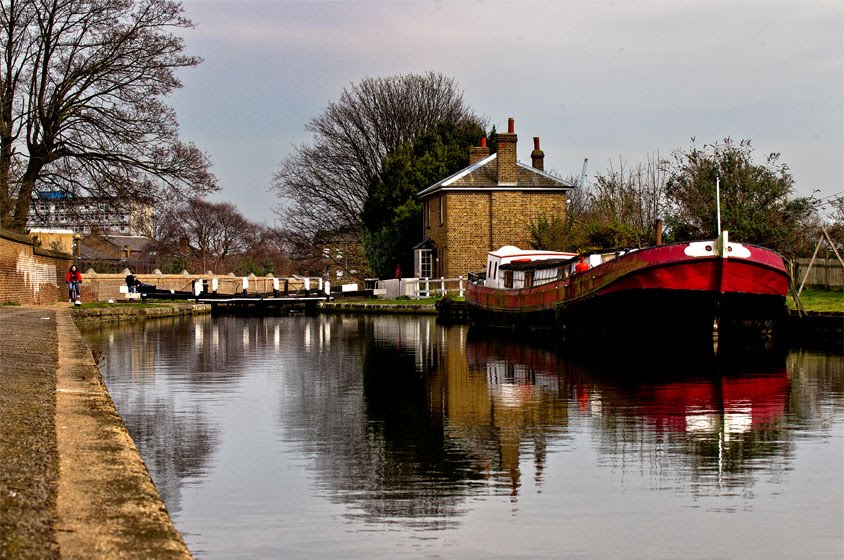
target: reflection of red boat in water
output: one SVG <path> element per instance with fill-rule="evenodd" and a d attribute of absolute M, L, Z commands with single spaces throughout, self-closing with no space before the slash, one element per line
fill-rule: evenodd
<path fill-rule="evenodd" d="M 625 405 L 625 415 L 634 415 L 640 417 L 646 425 L 660 431 L 694 432 L 735 434 L 762 429 L 775 423 L 785 412 L 789 391 L 788 373 L 784 370 L 778 372 L 673 382 L 656 385 L 647 384 L 619 394 L 609 389 L 600 396 L 603 405 L 618 406 L 622 400 Z"/>
<path fill-rule="evenodd" d="M 651 335 L 712 333 L 713 325 L 769 328 L 785 316 L 785 303 L 790 277 L 781 256 L 765 248 L 728 241 L 727 231 L 713 240 L 589 254 L 589 268 L 578 270 L 578 258 L 575 254 L 540 251 L 522 251 L 512 246 L 489 252 L 486 269 L 468 284 L 466 298 L 473 324 L 485 326 L 566 334 L 615 332 L 626 336 L 641 333 Z"/>
<path fill-rule="evenodd" d="M 583 412 L 631 418 L 644 427 L 659 431 L 736 434 L 764 429 L 777 423 L 787 409 L 790 383 L 784 363 L 762 363 L 762 369 L 740 365 L 740 369 L 724 373 L 717 372 L 714 363 L 695 362 L 693 355 L 676 364 L 681 369 L 699 368 L 685 376 L 663 371 L 644 371 L 637 382 L 622 374 L 625 368 L 636 367 L 629 363 L 624 364 L 612 363 L 610 370 L 598 363 L 593 370 L 563 359 L 554 350 L 493 339 L 474 340 L 470 337 L 466 347 L 470 369 L 486 368 L 488 379 L 498 385 L 525 384 L 538 388 L 568 387 L 567 399 Z"/>

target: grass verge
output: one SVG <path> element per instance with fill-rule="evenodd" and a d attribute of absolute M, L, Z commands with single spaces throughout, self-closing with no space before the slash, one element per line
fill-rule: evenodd
<path fill-rule="evenodd" d="M 813 288 L 807 288 L 802 291 L 799 298 L 803 306 L 806 311 L 823 312 L 844 312 L 844 292 L 831 291 Z M 790 296 L 788 300 L 790 308 L 794 309 L 794 302 Z"/>

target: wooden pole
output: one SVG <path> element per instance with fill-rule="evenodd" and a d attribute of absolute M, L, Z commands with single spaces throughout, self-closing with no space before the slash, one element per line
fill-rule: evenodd
<path fill-rule="evenodd" d="M 812 266 L 815 260 L 821 244 L 823 241 L 822 237 L 818 242 L 814 251 L 813 255 L 807 268 L 800 286 L 797 292 L 798 298 L 801 293 Z"/>
<path fill-rule="evenodd" d="M 825 227 L 821 227 L 822 231 L 834 253 L 843 267 L 844 267 L 844 260 L 838 252 L 835 246 Z"/>

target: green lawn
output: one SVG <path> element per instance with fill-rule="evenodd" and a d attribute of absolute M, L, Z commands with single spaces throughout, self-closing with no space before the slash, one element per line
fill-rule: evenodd
<path fill-rule="evenodd" d="M 805 288 L 800 295 L 800 300 L 803 306 L 806 311 L 825 312 L 844 312 L 844 292 L 836 291 L 830 291 L 819 289 L 813 289 Z M 791 297 L 788 297 L 789 307 L 794 308 L 794 303 Z"/>

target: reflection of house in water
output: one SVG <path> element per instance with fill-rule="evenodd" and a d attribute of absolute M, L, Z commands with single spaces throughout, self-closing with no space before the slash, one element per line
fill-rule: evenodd
<path fill-rule="evenodd" d="M 500 341 L 467 339 L 464 330 L 453 328 L 447 331 L 448 339 L 443 353 L 445 358 L 434 383 L 439 383 L 440 387 L 432 387 L 432 407 L 444 410 L 447 436 L 467 450 L 484 476 L 509 487 L 512 495 L 517 495 L 521 484 L 521 453 L 527 447 L 532 447 L 536 481 L 540 485 L 545 462 L 547 435 L 568 424 L 567 402 L 561 398 L 561 378 L 543 354 L 528 347 L 511 346 L 512 353 L 505 356 L 500 351 Z"/>

